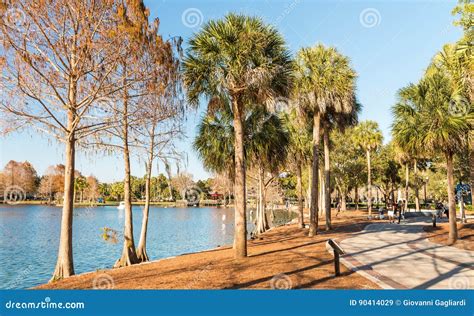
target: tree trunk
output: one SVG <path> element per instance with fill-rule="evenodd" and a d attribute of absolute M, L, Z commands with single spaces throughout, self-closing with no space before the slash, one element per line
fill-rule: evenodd
<path fill-rule="evenodd" d="M 367 183 L 368 185 L 367 191 L 368 201 L 368 214 L 369 218 L 371 218 L 372 212 L 372 190 L 371 171 L 371 159 L 370 150 L 368 150 L 367 153 L 368 174 L 368 179 Z"/>
<path fill-rule="evenodd" d="M 60 235 L 58 255 L 55 269 L 51 281 L 54 281 L 74 275 L 72 240 L 74 196 L 74 182 L 75 160 L 75 135 L 73 126 L 76 115 L 71 109 L 68 114 L 68 127 L 70 133 L 66 143 L 65 157 L 64 190 Z"/>
<path fill-rule="evenodd" d="M 347 192 L 342 192 L 341 190 L 341 208 L 340 206 L 341 211 L 346 211 L 347 209 L 347 205 L 346 198 Z"/>
<path fill-rule="evenodd" d="M 464 198 L 461 194 L 460 200 L 459 198 L 460 215 L 461 219 L 461 223 L 465 223 L 467 222 L 466 217 L 465 207 L 464 202 Z"/>
<path fill-rule="evenodd" d="M 319 155 L 320 133 L 320 114 L 316 112 L 313 116 L 313 138 L 312 142 L 313 148 L 312 176 L 311 195 L 310 220 L 309 237 L 313 236 L 317 234 L 318 223 L 319 217 L 318 211 L 319 193 L 319 178 L 318 174 L 319 170 Z"/>
<path fill-rule="evenodd" d="M 243 258 L 247 256 L 247 239 L 246 216 L 246 198 L 245 194 L 246 190 L 244 153 L 244 140 L 243 117 L 242 109 L 237 96 L 234 95 L 232 99 L 232 104 L 234 119 L 235 149 L 235 189 L 234 187 L 235 195 L 234 203 L 235 213 L 235 227 L 234 244 L 235 258 Z"/>
<path fill-rule="evenodd" d="M 133 218 L 131 196 L 131 184 L 130 157 L 128 139 L 128 97 L 127 92 L 125 90 L 123 116 L 123 129 L 122 133 L 124 145 L 123 151 L 125 172 L 124 185 L 125 220 L 124 231 L 124 243 L 121 258 L 117 260 L 114 266 L 114 268 L 132 265 L 138 263 L 133 234 Z"/>
<path fill-rule="evenodd" d="M 299 218 L 299 224 L 300 228 L 304 228 L 305 227 L 304 220 L 304 213 L 303 200 L 302 171 L 301 165 L 299 162 L 296 167 L 297 187 L 298 208 Z"/>
<path fill-rule="evenodd" d="M 470 179 L 471 199 L 473 206 L 474 204 L 474 132 L 472 129 L 469 133 L 469 137 L 470 141 L 469 140 L 470 147 L 469 152 L 470 158 L 469 156 L 470 166 Z"/>
<path fill-rule="evenodd" d="M 255 232 L 257 235 L 263 233 L 269 229 L 267 218 L 265 212 L 265 186 L 264 179 L 265 175 L 263 167 L 259 165 L 258 170 L 258 192 L 259 194 L 258 198 L 258 202 L 256 214 L 256 227 Z"/>
<path fill-rule="evenodd" d="M 308 171 L 308 185 L 306 195 L 307 195 L 306 202 L 308 211 L 311 207 L 311 187 L 312 181 L 311 177 L 312 171 L 312 164 L 308 164 L 307 173 Z"/>
<path fill-rule="evenodd" d="M 330 193 L 331 195 L 330 182 L 330 159 L 329 136 L 329 130 L 327 126 L 324 129 L 323 141 L 324 143 L 324 181 L 325 197 L 324 204 L 326 220 L 326 230 L 332 229 L 331 220 L 331 198 Z"/>
<path fill-rule="evenodd" d="M 146 247 L 147 229 L 149 214 L 150 202 L 151 180 L 153 157 L 154 143 L 154 139 L 155 138 L 151 137 L 151 144 L 149 150 L 149 156 L 147 164 L 146 176 L 145 185 L 145 204 L 143 210 L 142 224 L 139 242 L 137 249 L 137 257 L 140 262 L 145 262 L 150 260 L 147 254 Z"/>
<path fill-rule="evenodd" d="M 408 210 L 408 206 L 409 188 L 409 164 L 407 163 L 405 163 L 405 210 Z"/>
<path fill-rule="evenodd" d="M 415 198 L 415 203 L 416 211 L 419 212 L 420 210 L 419 192 L 417 176 L 418 170 L 417 165 L 417 161 L 415 158 L 414 163 L 414 176 Z"/>
<path fill-rule="evenodd" d="M 449 231 L 448 244 L 454 244 L 458 238 L 456 218 L 456 209 L 454 193 L 454 182 L 453 159 L 453 153 L 446 153 L 447 179 L 448 200 L 449 210 Z"/>
<path fill-rule="evenodd" d="M 319 174 L 319 198 L 318 202 L 319 216 L 323 216 L 325 210 L 324 206 L 325 198 L 325 186 L 323 174 L 325 172 L 322 170 L 324 167 L 325 166 L 320 166 L 318 174 Z"/>
<path fill-rule="evenodd" d="M 359 210 L 359 198 L 358 185 L 356 184 L 354 189 L 355 193 L 354 191 L 355 208 L 357 210 Z"/>

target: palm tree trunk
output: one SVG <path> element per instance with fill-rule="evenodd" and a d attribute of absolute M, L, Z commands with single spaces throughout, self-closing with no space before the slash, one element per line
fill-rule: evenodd
<path fill-rule="evenodd" d="M 265 174 L 262 166 L 258 166 L 258 186 L 259 186 L 258 190 L 259 195 L 257 209 L 256 228 L 255 232 L 257 235 L 262 233 L 269 229 L 267 218 L 265 212 L 265 187 L 264 178 Z"/>
<path fill-rule="evenodd" d="M 323 139 L 324 145 L 324 185 L 325 195 L 324 204 L 326 220 L 326 230 L 332 229 L 331 220 L 331 200 L 330 191 L 331 193 L 330 186 L 330 159 L 329 136 L 329 130 L 326 125 L 324 129 Z"/>
<path fill-rule="evenodd" d="M 234 202 L 235 212 L 235 227 L 234 244 L 235 258 L 243 258 L 247 256 L 247 243 L 246 214 L 246 200 L 245 194 L 246 190 L 245 177 L 244 145 L 243 115 L 242 108 L 239 103 L 238 96 L 233 95 L 232 103 L 234 118 L 235 150 L 235 198 Z"/>
<path fill-rule="evenodd" d="M 456 218 L 456 209 L 454 193 L 454 181 L 453 158 L 453 153 L 446 153 L 447 178 L 448 201 L 449 209 L 449 231 L 448 244 L 454 244 L 458 238 Z"/>
<path fill-rule="evenodd" d="M 341 211 L 346 211 L 347 209 L 347 205 L 346 198 L 347 192 L 345 192 L 341 191 Z"/>
<path fill-rule="evenodd" d="M 140 262 L 145 262 L 150 260 L 147 254 L 146 247 L 147 229 L 149 214 L 150 202 L 151 180 L 153 157 L 154 143 L 154 139 L 155 138 L 151 137 L 151 144 L 149 150 L 149 156 L 147 164 L 146 176 L 145 183 L 145 204 L 143 209 L 142 224 L 139 242 L 137 249 L 137 257 Z"/>
<path fill-rule="evenodd" d="M 414 180 L 415 188 L 415 205 L 417 213 L 419 211 L 420 211 L 419 191 L 417 177 L 418 170 L 417 165 L 417 159 L 415 159 L 414 162 L 414 176 L 415 182 Z"/>
<path fill-rule="evenodd" d="M 317 111 L 313 117 L 313 151 L 312 174 L 311 197 L 310 218 L 310 222 L 309 237 L 313 236 L 317 234 L 318 223 L 319 217 L 318 211 L 319 185 L 319 178 L 318 174 L 319 170 L 319 156 L 320 134 L 320 115 Z"/>
<path fill-rule="evenodd" d="M 302 175 L 301 164 L 297 163 L 296 169 L 297 185 L 297 192 L 298 204 L 299 220 L 299 224 L 300 228 L 304 228 L 305 226 L 304 221 L 304 217 L 303 196 Z"/>
<path fill-rule="evenodd" d="M 114 268 L 132 265 L 138 263 L 133 234 L 133 220 L 131 196 L 131 182 L 130 157 L 128 139 L 128 92 L 124 90 L 123 128 L 122 131 L 123 142 L 124 170 L 125 168 L 124 187 L 125 219 L 124 230 L 124 241 L 121 258 L 116 261 Z"/>
<path fill-rule="evenodd" d="M 307 200 L 306 198 L 307 204 L 307 208 L 310 209 L 311 207 L 311 187 L 312 181 L 311 177 L 312 171 L 312 164 L 308 164 L 307 168 L 308 176 L 308 185 L 306 195 L 307 193 Z"/>
<path fill-rule="evenodd" d="M 367 153 L 368 174 L 368 186 L 367 190 L 368 200 L 368 214 L 369 218 L 371 218 L 372 210 L 372 191 L 371 172 L 371 159 L 370 150 L 368 150 Z"/>
<path fill-rule="evenodd" d="M 469 152 L 470 158 L 469 156 L 470 166 L 470 181 L 471 197 L 471 201 L 474 201 L 474 132 L 472 129 L 469 133 L 469 137 L 470 141 L 469 140 L 470 147 Z"/>
<path fill-rule="evenodd" d="M 319 216 L 323 216 L 325 210 L 324 206 L 325 196 L 325 186 L 323 174 L 325 172 L 321 169 L 325 167 L 323 166 L 324 165 L 320 166 L 318 174 L 319 174 L 319 184 L 320 182 L 319 191 L 319 200 L 318 202 Z"/>
<path fill-rule="evenodd" d="M 355 207 L 356 210 L 359 210 L 359 198 L 358 189 L 358 185 L 355 185 L 354 191 L 355 191 L 354 193 Z"/>
<path fill-rule="evenodd" d="M 408 210 L 408 204 L 409 186 L 409 164 L 407 163 L 405 163 L 405 206 L 405 210 Z"/>
<path fill-rule="evenodd" d="M 72 233 L 74 194 L 74 182 L 75 160 L 75 135 L 72 127 L 75 119 L 75 114 L 71 111 L 68 112 L 68 127 L 71 131 L 66 143 L 65 158 L 64 191 L 60 235 L 58 255 L 55 269 L 51 281 L 53 281 L 74 275 L 72 240 Z"/>

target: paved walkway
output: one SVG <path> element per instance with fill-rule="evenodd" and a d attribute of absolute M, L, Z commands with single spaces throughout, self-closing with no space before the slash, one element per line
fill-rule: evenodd
<path fill-rule="evenodd" d="M 384 288 L 411 289 L 423 289 L 430 288 L 437 289 L 474 289 L 474 252 L 432 243 L 423 237 L 423 226 L 429 225 L 429 218 L 425 221 L 421 218 L 414 218 L 401 224 L 379 223 L 368 225 L 364 231 L 357 234 L 353 237 L 343 240 L 340 244 L 347 254 L 342 258 L 342 263 L 374 281 Z"/>

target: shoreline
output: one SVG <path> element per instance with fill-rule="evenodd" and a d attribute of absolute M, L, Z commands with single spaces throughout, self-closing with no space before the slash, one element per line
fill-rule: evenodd
<path fill-rule="evenodd" d="M 301 229 L 295 224 L 287 224 L 272 228 L 257 238 L 248 241 L 249 257 L 242 259 L 234 260 L 231 244 L 210 249 L 164 258 L 126 267 L 86 272 L 61 280 L 37 286 L 31 289 L 75 289 L 104 288 L 97 285 L 99 281 L 110 280 L 105 288 L 129 289 L 221 289 L 272 288 L 277 278 L 282 278 L 293 288 L 380 288 L 377 284 L 341 265 L 342 275 L 336 279 L 333 275 L 332 255 L 327 252 L 325 244 L 328 238 L 347 238 L 350 234 L 360 232 L 367 224 L 374 223 L 366 220 L 364 215 L 358 213 L 356 217 L 354 212 L 348 212 L 334 220 L 334 229 L 328 232 L 324 231 L 324 223 L 321 223 L 319 234 L 314 237 L 307 237 L 307 228 Z"/>

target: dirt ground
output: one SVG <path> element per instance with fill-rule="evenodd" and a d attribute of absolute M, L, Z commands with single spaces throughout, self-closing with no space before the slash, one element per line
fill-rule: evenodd
<path fill-rule="evenodd" d="M 474 223 L 470 223 L 464 224 L 458 223 L 458 240 L 453 246 L 462 249 L 467 250 L 474 251 Z M 424 229 L 427 234 L 430 241 L 444 245 L 448 245 L 447 241 L 448 237 L 449 229 L 449 223 L 443 223 L 437 225 L 436 229 L 431 226 L 424 227 Z"/>
<path fill-rule="evenodd" d="M 294 225 L 287 225 L 270 230 L 259 238 L 248 242 L 248 259 L 234 260 L 231 247 L 223 247 L 205 252 L 183 255 L 173 258 L 117 269 L 100 271 L 79 275 L 37 287 L 39 289 L 86 289 L 90 288 L 141 289 L 264 289 L 276 288 L 281 289 L 305 289 L 310 288 L 333 289 L 370 289 L 379 288 L 376 284 L 353 272 L 341 265 L 341 277 L 334 277 L 333 256 L 326 250 L 326 241 L 330 238 L 340 240 L 360 231 L 368 224 L 375 221 L 368 222 L 364 213 L 357 211 L 346 211 L 333 218 L 333 229 L 329 232 L 324 231 L 324 221 L 320 223 L 319 235 L 311 238 L 307 236 L 308 229 L 301 229 Z"/>

